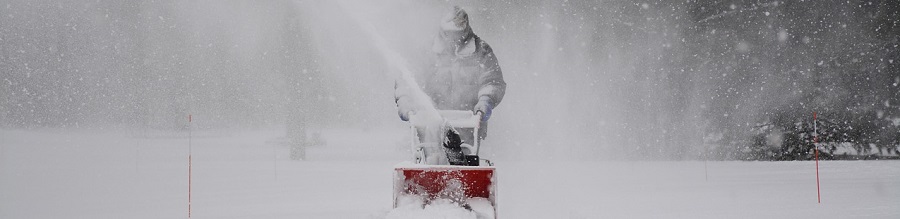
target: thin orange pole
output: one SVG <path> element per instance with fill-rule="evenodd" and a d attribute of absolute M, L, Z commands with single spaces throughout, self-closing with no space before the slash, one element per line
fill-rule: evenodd
<path fill-rule="evenodd" d="M 819 175 L 819 164 L 818 159 L 819 161 L 818 150 L 819 152 L 818 144 L 817 121 L 817 114 L 818 113 L 814 112 L 814 144 L 815 148 L 816 170 L 816 177 L 817 191 L 817 195 L 818 203 L 821 203 L 820 182 Z"/>
<path fill-rule="evenodd" d="M 188 218 L 190 219 L 191 217 L 191 205 L 192 201 L 191 199 L 192 177 L 192 129 L 191 125 L 192 121 L 192 116 L 193 115 L 189 114 L 189 176 L 188 201 Z"/>

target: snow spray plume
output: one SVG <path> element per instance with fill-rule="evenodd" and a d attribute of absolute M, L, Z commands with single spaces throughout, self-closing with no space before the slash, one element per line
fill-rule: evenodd
<path fill-rule="evenodd" d="M 378 52 L 384 59 L 386 65 L 395 71 L 386 71 L 393 73 L 392 78 L 399 79 L 399 83 L 405 83 L 412 101 L 413 107 L 416 111 L 410 117 L 410 121 L 414 126 L 422 128 L 419 131 L 424 134 L 427 142 L 446 142 L 447 138 L 443 135 L 449 128 L 448 124 L 440 115 L 432 102 L 430 97 L 424 92 L 416 81 L 410 68 L 407 60 L 396 51 L 390 47 L 385 39 L 376 29 L 372 24 L 355 13 L 348 12 L 346 3 L 338 1 L 341 12 L 345 14 L 362 29 L 368 39 L 370 39 Z"/>
<path fill-rule="evenodd" d="M 416 121 L 416 125 L 418 125 L 430 127 L 440 125 L 443 121 L 431 101 L 431 99 L 421 88 L 414 78 L 407 61 L 398 53 L 389 47 L 385 39 L 380 35 L 372 24 L 353 13 L 347 13 L 345 4 L 341 4 L 342 11 L 355 21 L 369 37 L 388 65 L 400 72 L 398 75 L 391 75 L 395 78 L 398 78 L 408 85 L 410 89 L 410 95 L 417 110 L 415 113 Z"/>

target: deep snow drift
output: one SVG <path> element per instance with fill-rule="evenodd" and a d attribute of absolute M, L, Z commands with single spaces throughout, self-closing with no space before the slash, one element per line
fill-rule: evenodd
<path fill-rule="evenodd" d="M 898 161 L 821 161 L 822 204 L 816 204 L 815 171 L 814 162 L 707 162 L 705 171 L 704 162 L 575 162 L 512 161 L 496 160 L 499 177 L 499 218 L 896 218 L 900 215 L 900 167 Z M 328 145 L 309 148 L 308 161 L 289 161 L 287 147 L 278 144 L 281 131 L 230 131 L 193 133 L 193 218 L 385 218 L 391 210 L 392 166 L 407 158 L 406 131 L 398 129 L 326 130 L 322 134 Z M 147 138 L 131 133 L 96 134 L 83 132 L 14 131 L 0 130 L 0 218 L 187 218 L 188 178 L 188 140 L 185 133 Z"/>

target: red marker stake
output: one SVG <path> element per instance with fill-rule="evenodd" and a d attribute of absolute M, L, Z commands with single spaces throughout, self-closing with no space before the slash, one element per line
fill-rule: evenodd
<path fill-rule="evenodd" d="M 188 218 L 191 218 L 191 202 L 192 174 L 192 133 L 191 127 L 192 119 L 192 115 L 189 114 L 189 185 L 188 192 L 189 190 L 188 199 L 189 197 L 188 204 Z"/>
<path fill-rule="evenodd" d="M 814 143 L 815 149 L 816 169 L 816 177 L 817 191 L 817 195 L 818 203 L 821 203 L 820 182 L 819 177 L 818 152 L 819 151 L 818 144 L 817 121 L 817 115 L 815 111 L 814 114 Z"/>

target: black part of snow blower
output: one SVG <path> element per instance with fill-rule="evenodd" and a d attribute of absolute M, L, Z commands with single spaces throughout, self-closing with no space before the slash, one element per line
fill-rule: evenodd
<path fill-rule="evenodd" d="M 463 152 L 461 145 L 462 145 L 462 141 L 459 135 L 456 131 L 451 128 L 448 128 L 445 134 L 445 140 L 443 146 L 445 149 L 449 163 L 452 165 L 463 165 L 463 166 L 468 164 L 467 157 Z"/>

